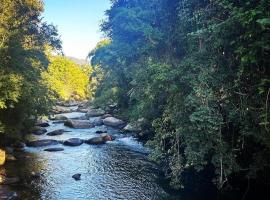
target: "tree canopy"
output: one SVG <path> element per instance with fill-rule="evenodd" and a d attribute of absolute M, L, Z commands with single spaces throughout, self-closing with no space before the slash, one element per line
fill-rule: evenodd
<path fill-rule="evenodd" d="M 41 14 L 43 11 L 43 3 L 38 0 L 0 0 L 0 126 L 1 132 L 13 132 L 21 129 L 27 125 L 27 121 L 33 116 L 41 115 L 47 112 L 48 105 L 50 104 L 50 99 L 48 96 L 48 89 L 41 77 L 41 72 L 47 68 L 48 64 L 48 60 L 45 51 L 46 44 L 57 50 L 61 50 L 61 45 L 56 28 L 41 20 Z"/>
<path fill-rule="evenodd" d="M 47 71 L 43 73 L 43 78 L 49 87 L 51 91 L 55 93 L 58 99 L 67 100 L 74 98 L 78 100 L 85 99 L 90 97 L 89 78 L 92 70 L 89 65 L 78 65 L 73 61 L 65 57 L 61 56 L 51 56 L 50 64 Z"/>
<path fill-rule="evenodd" d="M 252 0 L 245 1 L 223 0 L 214 1 L 208 0 L 151 0 L 147 1 L 139 0 L 114 0 L 110 9 L 106 12 L 107 18 L 101 27 L 110 42 L 103 45 L 98 45 L 91 55 L 93 66 L 98 65 L 104 75 L 97 87 L 96 102 L 108 102 L 113 101 L 120 106 L 120 112 L 132 121 L 144 117 L 150 125 L 148 129 L 152 134 L 148 142 L 155 150 L 152 154 L 152 158 L 162 164 L 165 174 L 174 188 L 189 188 L 203 185 L 205 180 L 208 184 L 214 183 L 217 188 L 224 190 L 232 184 L 233 177 L 240 175 L 248 179 L 256 178 L 269 175 L 270 137 L 269 130 L 270 56 L 270 40 L 269 35 L 270 6 L 269 1 L 265 0 L 256 1 Z"/>

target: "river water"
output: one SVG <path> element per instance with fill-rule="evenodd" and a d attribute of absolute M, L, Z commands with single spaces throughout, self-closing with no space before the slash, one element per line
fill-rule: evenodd
<path fill-rule="evenodd" d="M 11 174 L 20 177 L 21 181 L 18 185 L 12 186 L 12 189 L 18 193 L 19 199 L 24 200 L 101 200 L 106 199 L 114 200 L 118 199 L 129 200 L 161 200 L 170 199 L 170 197 L 163 189 L 159 181 L 159 171 L 157 166 L 153 163 L 149 161 L 147 157 L 149 150 L 133 138 L 122 134 L 116 130 L 107 127 L 108 133 L 115 136 L 117 140 L 101 145 L 94 145 L 82 144 L 81 146 L 73 147 L 64 146 L 60 144 L 50 147 L 62 147 L 65 151 L 57 152 L 48 152 L 44 151 L 45 147 L 32 148 L 27 147 L 24 152 L 20 152 L 16 154 L 18 160 L 14 162 L 9 162 L 7 166 L 7 174 Z M 54 124 L 50 121 L 50 127 L 47 128 L 48 132 L 58 129 L 64 129 L 71 132 L 66 132 L 59 136 L 47 136 L 46 134 L 41 136 L 32 136 L 32 139 L 48 139 L 65 140 L 71 138 L 76 138 L 87 139 L 99 135 L 95 133 L 98 127 L 87 129 L 74 129 L 66 127 L 62 124 Z M 70 118 L 85 115 L 82 113 L 73 112 L 65 115 Z M 75 181 L 71 176 L 77 173 L 81 173 L 81 180 Z M 30 178 L 32 172 L 41 174 L 41 177 L 35 179 Z"/>

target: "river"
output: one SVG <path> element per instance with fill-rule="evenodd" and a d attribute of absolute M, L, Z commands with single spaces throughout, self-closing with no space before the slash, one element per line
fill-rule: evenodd
<path fill-rule="evenodd" d="M 17 161 L 7 163 L 6 167 L 7 173 L 20 177 L 21 181 L 19 184 L 12 186 L 12 190 L 16 191 L 20 200 L 101 200 L 106 199 L 114 200 L 118 199 L 129 200 L 163 200 L 171 199 L 161 186 L 158 166 L 148 160 L 148 156 L 149 150 L 132 137 L 122 134 L 117 130 L 107 127 L 108 133 L 116 137 L 116 140 L 107 143 L 103 145 L 91 145 L 85 144 L 75 147 L 64 146 L 60 144 L 51 147 L 62 147 L 65 151 L 53 152 L 48 152 L 44 151 L 45 147 L 26 147 L 25 151 L 16 153 Z M 76 138 L 87 139 L 99 135 L 95 133 L 98 127 L 87 129 L 74 129 L 66 127 L 61 123 L 54 123 L 50 121 L 50 126 L 47 128 L 48 132 L 58 129 L 63 129 L 70 131 L 58 136 L 47 136 L 46 134 L 39 136 L 31 136 L 31 139 L 48 139 L 65 140 L 71 138 Z M 79 117 L 85 113 L 72 112 L 64 115 L 70 118 Z M 81 173 L 81 180 L 75 181 L 71 176 L 77 173 Z M 37 173 L 42 175 L 36 179 L 30 178 L 32 173 Z"/>

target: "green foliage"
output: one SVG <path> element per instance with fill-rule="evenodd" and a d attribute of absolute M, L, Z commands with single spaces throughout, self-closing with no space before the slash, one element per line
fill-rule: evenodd
<path fill-rule="evenodd" d="M 81 99 L 85 99 L 90 96 L 89 81 L 89 77 L 92 71 L 91 67 L 87 65 L 81 66 L 77 64 L 71 60 L 65 57 L 61 56 L 53 56 L 51 60 L 48 70 L 43 73 L 43 78 L 50 89 L 54 93 L 58 99 L 67 100 L 74 98 L 77 100 Z"/>
<path fill-rule="evenodd" d="M 270 166 L 269 157 L 270 153 L 269 120 L 269 88 L 270 40 L 269 27 L 270 5 L 267 0 L 257 1 L 237 1 L 227 0 L 209 1 L 193 0 L 189 1 L 181 0 L 172 1 L 168 0 L 151 0 L 147 1 L 137 0 L 114 0 L 111 9 L 107 11 L 107 19 L 102 25 L 102 29 L 107 35 L 111 42 L 104 46 L 99 46 L 91 53 L 92 65 L 98 65 L 105 77 L 97 87 L 96 98 L 105 101 L 113 98 L 105 92 L 115 87 L 122 89 L 113 100 L 120 105 L 121 109 L 128 113 L 131 120 L 143 117 L 152 123 L 150 129 L 155 131 L 154 137 L 148 143 L 155 150 L 152 157 L 162 165 L 173 187 L 178 188 L 186 187 L 187 182 L 185 174 L 191 173 L 195 176 L 200 175 L 204 170 L 214 169 L 213 175 L 207 178 L 212 180 L 216 184 L 217 188 L 222 189 L 230 183 L 230 178 L 237 173 L 254 178 L 258 172 L 264 174 Z"/>
<path fill-rule="evenodd" d="M 49 45 L 56 50 L 62 48 L 55 27 L 42 22 L 40 16 L 43 9 L 43 5 L 41 1 L 37 0 L 0 0 L 0 87 L 0 127 L 1 131 L 9 133 L 18 131 L 26 127 L 34 116 L 45 114 L 48 110 L 51 100 L 48 96 L 48 89 L 41 77 L 41 73 L 48 65 L 48 60 L 45 51 L 45 46 Z"/>

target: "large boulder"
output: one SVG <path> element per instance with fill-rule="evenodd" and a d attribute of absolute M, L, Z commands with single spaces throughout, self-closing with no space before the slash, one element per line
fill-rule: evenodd
<path fill-rule="evenodd" d="M 64 124 L 66 126 L 67 126 L 71 128 L 82 129 L 91 128 L 95 126 L 88 120 L 72 120 L 71 119 L 67 120 Z"/>
<path fill-rule="evenodd" d="M 67 146 L 78 146 L 82 144 L 83 142 L 84 141 L 78 138 L 71 138 L 65 141 L 64 142 L 63 144 Z"/>
<path fill-rule="evenodd" d="M 104 119 L 103 118 L 103 122 L 105 125 L 117 128 L 120 128 L 124 126 L 125 124 L 125 122 L 121 120 L 114 117 L 108 117 Z"/>
<path fill-rule="evenodd" d="M 101 116 L 105 114 L 105 111 L 101 109 L 89 109 L 87 113 L 86 114 L 87 117 L 97 117 Z"/>
<path fill-rule="evenodd" d="M 65 132 L 67 132 L 63 129 L 59 129 L 55 130 L 46 134 L 49 136 L 54 136 L 61 135 Z"/>
<path fill-rule="evenodd" d="M 102 126 L 103 125 L 103 121 L 101 117 L 94 117 L 89 119 L 91 123 L 95 126 Z"/>
<path fill-rule="evenodd" d="M 29 141 L 25 144 L 29 147 L 41 147 L 45 146 L 56 145 L 60 143 L 56 140 L 46 139 L 43 140 Z"/>
<path fill-rule="evenodd" d="M 50 126 L 48 122 L 48 121 L 41 119 L 39 120 L 37 120 L 36 124 L 35 122 L 35 126 L 45 127 L 49 127 Z"/>

